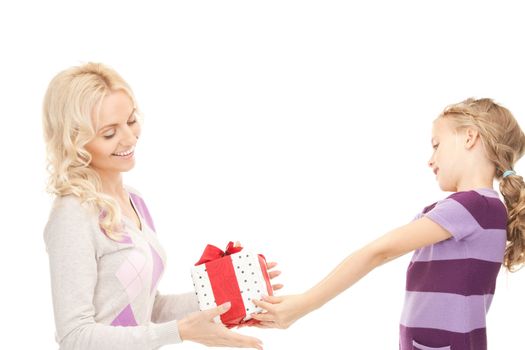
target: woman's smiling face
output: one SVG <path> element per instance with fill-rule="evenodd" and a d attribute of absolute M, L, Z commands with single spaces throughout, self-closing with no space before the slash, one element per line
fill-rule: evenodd
<path fill-rule="evenodd" d="M 89 143 L 85 145 L 85 149 L 91 154 L 92 158 L 90 165 L 95 171 L 104 173 L 125 172 L 131 170 L 135 164 L 134 151 L 136 143 L 141 131 L 140 125 L 137 119 L 135 108 L 131 99 L 125 92 L 120 90 L 111 92 L 110 94 L 103 98 L 97 115 L 93 115 L 96 136 Z"/>

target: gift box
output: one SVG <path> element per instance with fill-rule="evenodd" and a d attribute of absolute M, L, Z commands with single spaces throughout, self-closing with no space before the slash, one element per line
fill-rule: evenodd
<path fill-rule="evenodd" d="M 233 242 L 229 242 L 225 252 L 211 244 L 206 247 L 201 258 L 191 270 L 192 277 L 199 304 L 200 310 L 210 309 L 229 301 L 231 305 L 230 310 L 216 318 L 215 322 L 221 322 L 229 328 L 246 324 L 255 323 L 250 314 L 264 311 L 253 304 L 252 299 L 261 300 L 263 295 L 274 295 L 268 274 L 266 261 L 263 255 L 245 251 L 240 247 L 234 247 Z"/>

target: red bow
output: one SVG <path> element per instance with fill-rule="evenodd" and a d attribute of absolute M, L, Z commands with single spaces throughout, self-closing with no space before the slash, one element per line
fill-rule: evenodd
<path fill-rule="evenodd" d="M 233 242 L 230 241 L 227 246 L 225 251 L 223 251 L 219 248 L 213 245 L 207 245 L 199 261 L 194 265 L 196 266 L 215 260 L 219 259 L 225 256 L 234 254 L 239 252 L 243 249 L 241 246 L 235 247 Z"/>

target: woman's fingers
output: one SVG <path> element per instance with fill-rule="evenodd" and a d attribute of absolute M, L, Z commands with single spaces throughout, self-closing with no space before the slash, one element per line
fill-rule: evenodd
<path fill-rule="evenodd" d="M 224 327 L 222 327 L 216 335 L 216 339 L 210 339 L 213 340 L 206 345 L 211 346 L 226 346 L 231 347 L 252 348 L 262 350 L 262 341 L 257 338 L 240 334 L 232 331 Z"/>
<path fill-rule="evenodd" d="M 243 335 L 230 331 L 228 331 L 229 335 L 228 336 L 230 339 L 232 343 L 238 347 L 251 348 L 262 350 L 262 341 L 259 339 L 254 337 Z"/>
<path fill-rule="evenodd" d="M 208 315 L 206 316 L 210 319 L 216 318 L 215 317 L 220 315 L 226 312 L 231 308 L 231 303 L 229 302 L 225 302 L 227 303 L 222 304 L 215 308 L 209 310 L 203 311 L 203 314 Z"/>

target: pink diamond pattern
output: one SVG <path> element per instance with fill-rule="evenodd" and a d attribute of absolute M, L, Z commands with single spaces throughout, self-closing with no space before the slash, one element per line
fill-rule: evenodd
<path fill-rule="evenodd" d="M 151 284 L 150 293 L 151 294 L 157 285 L 158 282 L 161 276 L 164 269 L 164 265 L 162 260 L 161 258 L 155 249 L 150 244 L 151 252 L 153 260 L 152 282 Z"/>
<path fill-rule="evenodd" d="M 140 294 L 144 287 L 144 282 L 148 280 L 148 272 L 145 267 L 146 263 L 146 259 L 140 252 L 133 250 L 115 273 L 117 277 L 123 286 L 128 296 L 129 301 L 133 302 L 136 297 Z"/>

